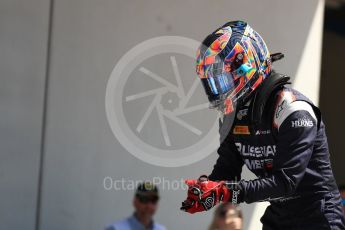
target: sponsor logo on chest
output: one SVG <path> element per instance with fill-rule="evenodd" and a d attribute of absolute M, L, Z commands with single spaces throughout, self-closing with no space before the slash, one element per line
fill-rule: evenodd
<path fill-rule="evenodd" d="M 235 144 L 242 157 L 244 158 L 244 162 L 249 169 L 251 170 L 260 169 L 264 169 L 268 171 L 272 170 L 273 166 L 273 158 L 276 152 L 276 145 L 272 145 L 254 146 L 246 144 L 243 144 L 239 142 L 236 142 Z"/>
<path fill-rule="evenodd" d="M 240 110 L 239 110 L 237 114 L 237 119 L 242 120 L 243 117 L 247 116 L 248 112 L 248 108 Z"/>
<path fill-rule="evenodd" d="M 276 145 L 272 145 L 256 146 L 249 145 L 243 144 L 239 142 L 236 142 L 235 144 L 238 150 L 243 157 L 247 157 L 247 156 L 251 157 L 255 157 L 259 158 L 266 157 L 274 156 L 276 151 Z"/>
<path fill-rule="evenodd" d="M 236 125 L 233 130 L 233 134 L 246 135 L 250 135 L 249 126 L 243 125 Z"/>
<path fill-rule="evenodd" d="M 271 134 L 271 130 L 257 130 L 255 133 L 255 135 L 266 135 Z"/>

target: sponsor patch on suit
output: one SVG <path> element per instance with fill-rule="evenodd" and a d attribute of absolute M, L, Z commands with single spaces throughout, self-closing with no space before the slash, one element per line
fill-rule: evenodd
<path fill-rule="evenodd" d="M 238 126 L 235 126 L 233 130 L 233 134 L 249 135 L 250 135 L 249 126 L 240 125 L 236 125 Z"/>

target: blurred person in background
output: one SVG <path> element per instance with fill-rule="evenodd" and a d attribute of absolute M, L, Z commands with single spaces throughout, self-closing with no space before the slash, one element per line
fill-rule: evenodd
<path fill-rule="evenodd" d="M 156 212 L 158 207 L 159 195 L 158 188 L 153 184 L 149 182 L 145 182 L 138 185 L 135 195 L 133 199 L 133 205 L 135 210 L 132 216 L 117 222 L 113 223 L 104 229 L 107 230 L 166 230 L 165 227 L 157 223 L 153 219 L 153 217 Z"/>
<path fill-rule="evenodd" d="M 231 203 L 221 203 L 217 208 L 214 214 L 214 217 L 212 222 L 209 228 L 209 230 L 242 230 L 243 228 L 243 217 L 242 212 L 239 206 L 234 205 Z"/>

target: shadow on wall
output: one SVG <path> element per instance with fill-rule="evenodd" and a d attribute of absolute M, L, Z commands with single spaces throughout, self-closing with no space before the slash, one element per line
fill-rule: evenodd
<path fill-rule="evenodd" d="M 345 82 L 344 74 L 340 67 L 343 65 L 343 56 L 345 52 L 345 4 L 337 8 L 326 8 L 325 12 L 324 25 L 323 47 L 322 54 L 321 80 L 320 93 L 320 107 L 323 113 L 323 118 L 327 128 L 327 133 L 329 141 L 329 145 L 333 170 L 338 184 L 344 184 L 345 180 L 342 162 L 345 162 L 345 156 L 343 153 L 344 144 L 343 143 L 343 136 L 340 132 L 345 129 L 345 121 L 343 120 L 343 116 L 345 109 L 343 105 L 345 97 L 342 93 Z"/>

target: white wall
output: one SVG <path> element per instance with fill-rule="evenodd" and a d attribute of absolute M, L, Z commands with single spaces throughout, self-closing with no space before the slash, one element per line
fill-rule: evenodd
<path fill-rule="evenodd" d="M 0 83 L 0 195 L 0 229 L 26 229 L 31 230 L 35 229 L 35 224 L 40 152 L 45 77 L 47 54 L 47 49 L 49 9 L 49 1 L 39 0 L 1 0 L 0 5 Z"/>

